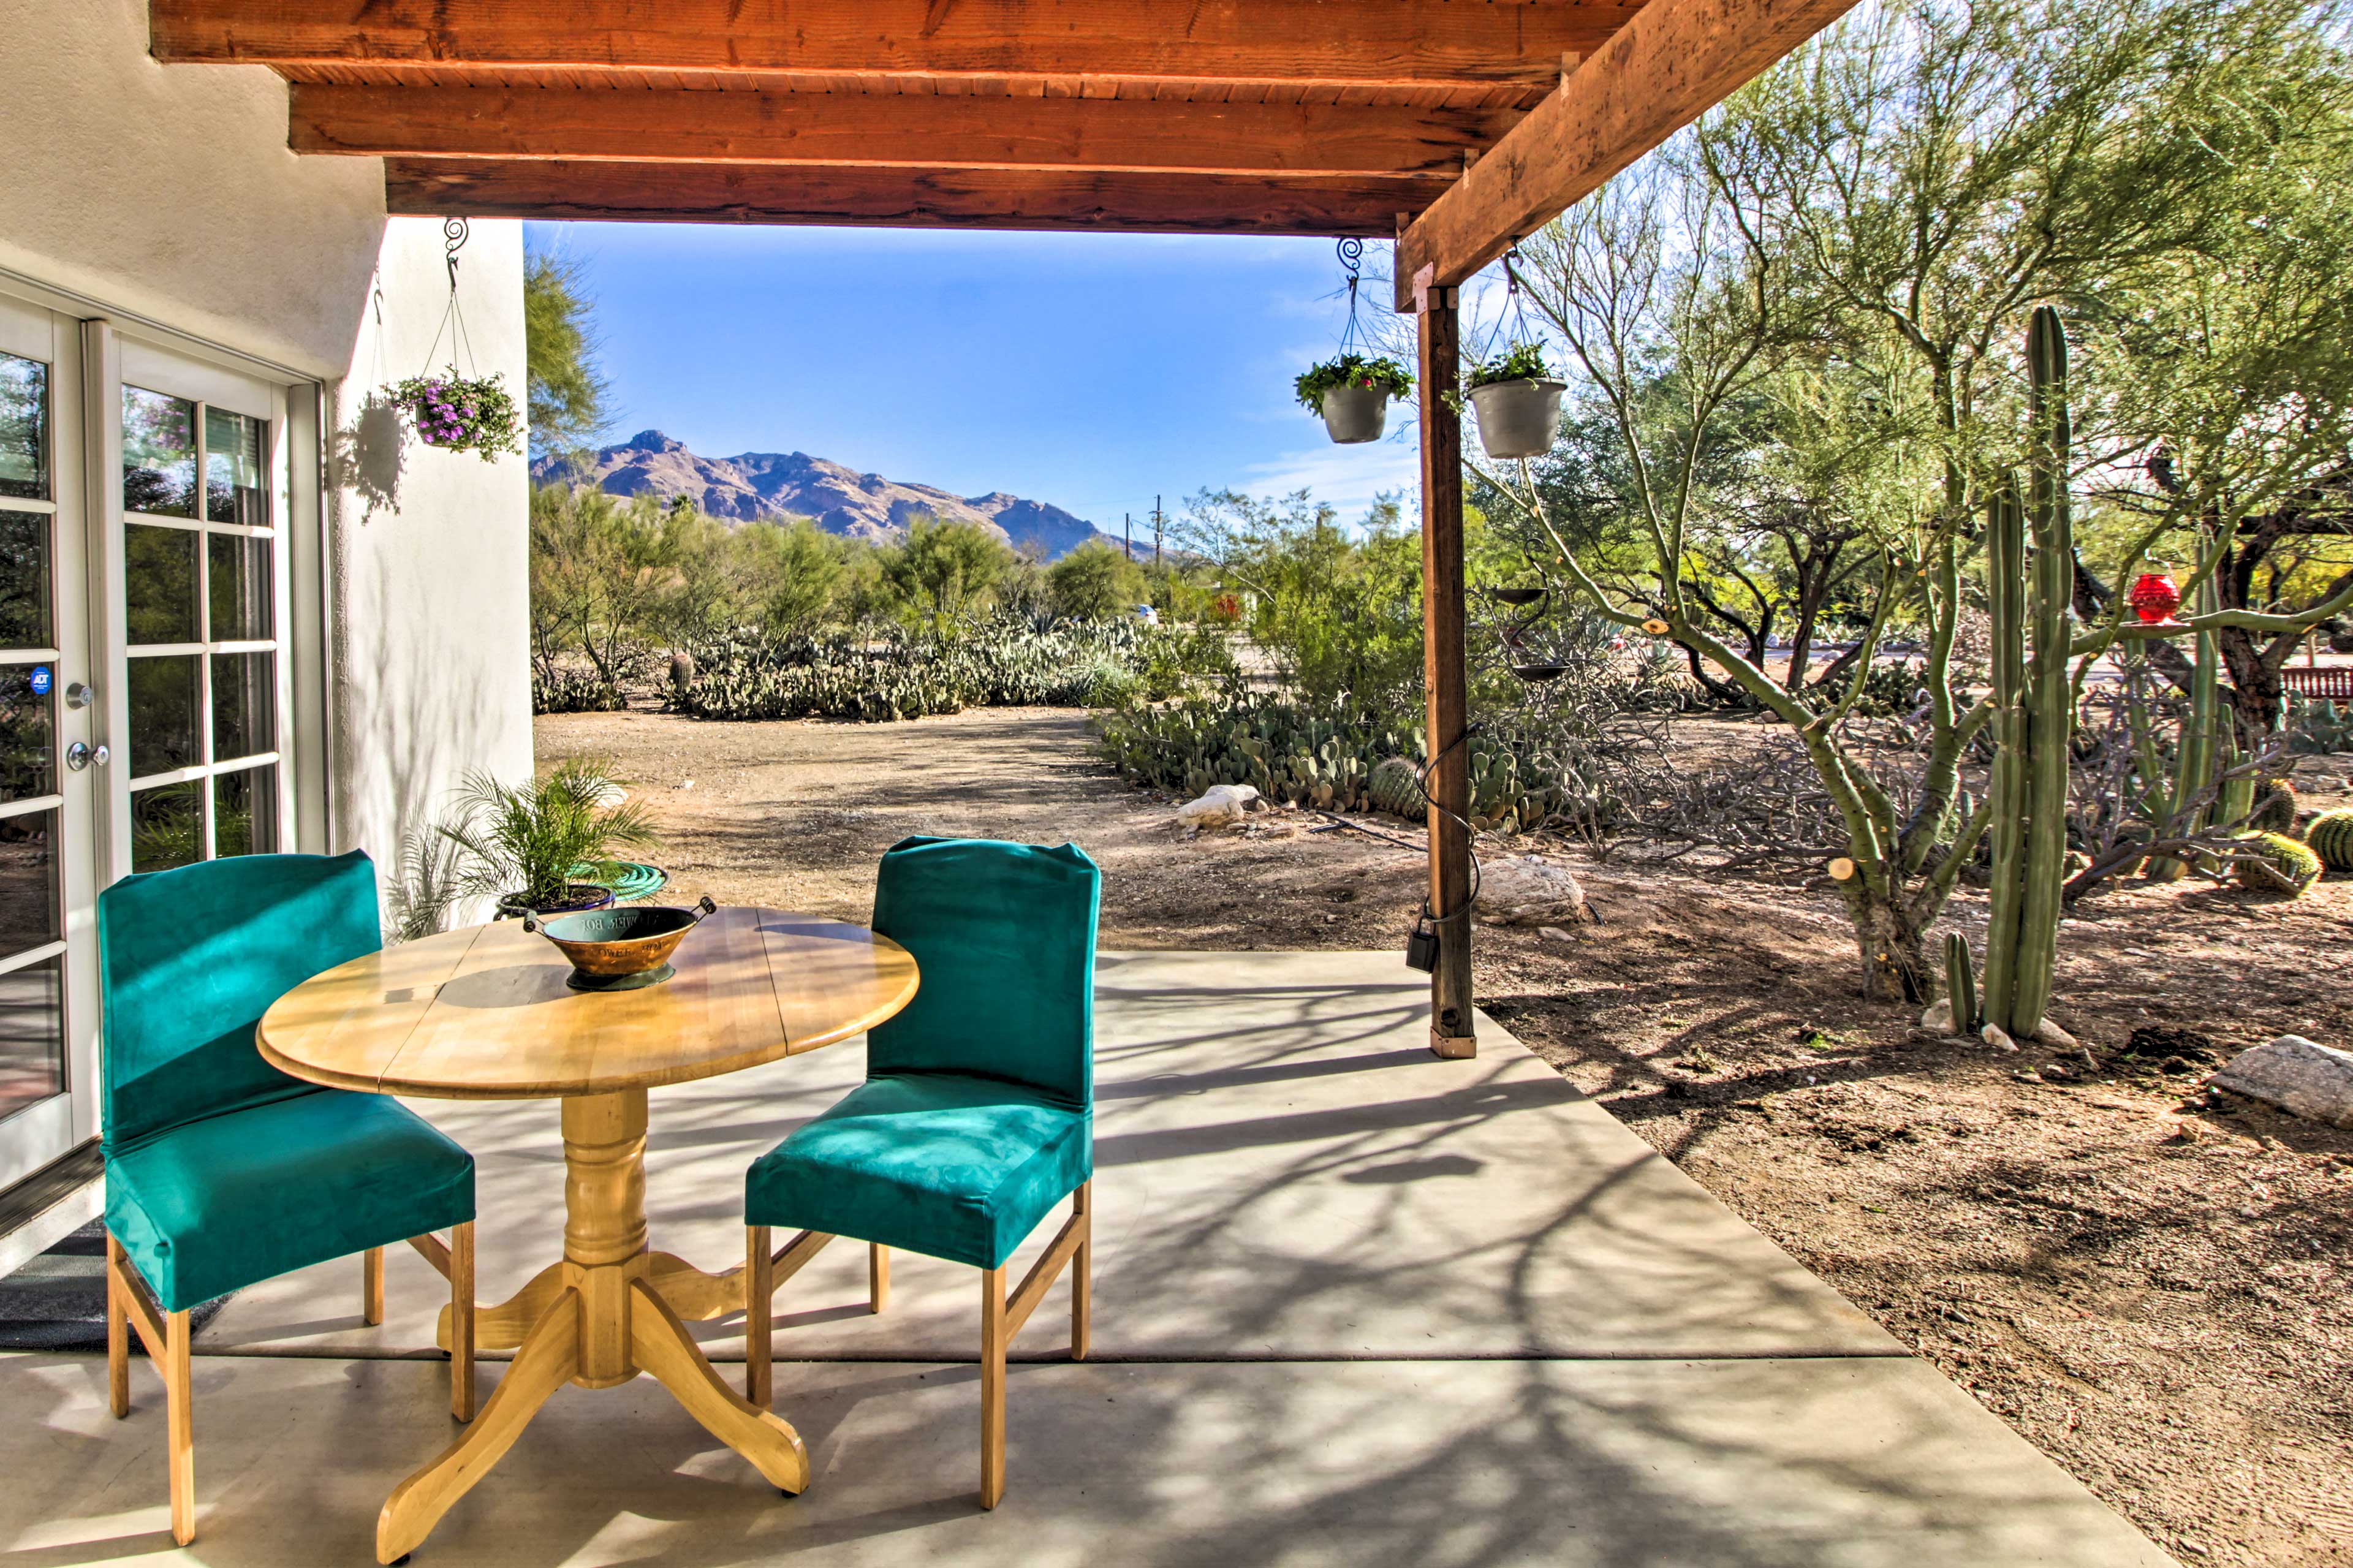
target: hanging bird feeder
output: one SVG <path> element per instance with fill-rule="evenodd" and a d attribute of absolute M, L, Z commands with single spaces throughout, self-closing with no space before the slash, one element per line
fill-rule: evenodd
<path fill-rule="evenodd" d="M 2143 624 L 2152 626 L 2174 626 L 2181 624 L 2173 617 L 2182 600 L 2179 590 L 2168 574 L 2161 573 L 2144 573 L 2137 577 L 2129 590 L 2127 600 Z"/>
<path fill-rule="evenodd" d="M 1566 672 L 1567 667 L 1527 646 L 1525 635 L 1548 615 L 1549 590 L 1540 587 L 1508 587 L 1486 590 L 1488 596 L 1517 613 L 1499 635 L 1509 669 L 1522 681 L 1538 685 L 1556 679 Z"/>

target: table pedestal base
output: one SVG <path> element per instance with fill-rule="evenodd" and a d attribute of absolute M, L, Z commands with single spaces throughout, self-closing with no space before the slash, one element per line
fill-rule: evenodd
<path fill-rule="evenodd" d="M 685 1329 L 681 1316 L 711 1320 L 744 1308 L 742 1269 L 713 1276 L 648 1248 L 644 1206 L 645 1089 L 565 1099 L 562 1110 L 566 1171 L 565 1254 L 509 1302 L 477 1314 L 478 1343 L 485 1348 L 516 1347 L 516 1354 L 489 1401 L 461 1437 L 392 1492 L 378 1519 L 379 1562 L 391 1564 L 420 1544 L 445 1511 L 498 1462 L 546 1399 L 566 1382 L 591 1388 L 613 1387 L 650 1373 L 711 1432 L 751 1462 L 769 1481 L 789 1492 L 805 1490 L 809 1474 L 806 1450 L 791 1425 L 742 1398 L 723 1383 Z"/>

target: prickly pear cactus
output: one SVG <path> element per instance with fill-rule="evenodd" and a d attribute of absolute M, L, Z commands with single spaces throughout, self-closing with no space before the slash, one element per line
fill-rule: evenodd
<path fill-rule="evenodd" d="M 2340 808 L 2320 814 L 2308 825 L 2305 841 L 2329 870 L 2353 871 L 2353 809 Z"/>
<path fill-rule="evenodd" d="M 2253 857 L 2239 859 L 2232 869 L 2239 885 L 2252 890 L 2300 895 L 2320 878 L 2323 867 L 2320 857 L 2302 842 L 2277 833 L 2264 832 L 2242 836 L 2241 853 L 2254 852 Z"/>

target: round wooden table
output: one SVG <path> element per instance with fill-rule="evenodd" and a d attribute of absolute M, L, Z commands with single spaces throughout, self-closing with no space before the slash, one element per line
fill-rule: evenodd
<path fill-rule="evenodd" d="M 357 958 L 299 985 L 268 1010 L 257 1035 L 262 1056 L 290 1075 L 342 1089 L 435 1099 L 559 1099 L 566 1172 L 564 1254 L 508 1302 L 478 1311 L 477 1345 L 517 1350 L 497 1389 L 461 1437 L 392 1492 L 378 1519 L 377 1554 L 390 1564 L 419 1544 L 444 1511 L 499 1460 L 540 1405 L 564 1383 L 609 1388 L 650 1372 L 711 1431 L 788 1492 L 807 1487 L 807 1455 L 793 1427 L 723 1384 L 681 1321 L 716 1319 L 747 1308 L 743 1268 L 712 1275 L 649 1247 L 644 1202 L 649 1088 L 735 1071 L 851 1037 L 899 1012 L 917 992 L 918 967 L 903 948 L 863 928 L 762 908 L 728 908 L 704 920 L 673 955 L 674 979 L 643 990 L 596 993 L 571 990 L 567 963 L 548 941 L 508 921 L 445 933 Z M 453 1324 L 445 1307 L 438 1339 L 449 1349 Z"/>

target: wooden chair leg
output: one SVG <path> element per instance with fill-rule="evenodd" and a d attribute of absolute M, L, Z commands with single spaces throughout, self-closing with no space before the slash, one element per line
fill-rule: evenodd
<path fill-rule="evenodd" d="M 106 1239 L 106 1322 L 110 1410 L 118 1419 L 128 1415 L 130 1408 L 128 1352 L 129 1323 L 128 1306 L 124 1293 L 128 1288 L 123 1277 L 124 1251 L 109 1231 Z"/>
<path fill-rule="evenodd" d="M 775 1277 L 769 1226 L 747 1226 L 745 1350 L 745 1382 L 747 1401 L 765 1410 L 771 1405 L 773 1306 Z"/>
<path fill-rule="evenodd" d="M 1078 1188 L 1073 1195 L 1073 1215 L 1082 1223 L 1081 1238 L 1072 1258 L 1071 1297 L 1071 1352 L 1073 1360 L 1084 1360 L 1089 1352 L 1091 1320 L 1091 1179 Z"/>
<path fill-rule="evenodd" d="M 891 1289 L 890 1258 L 888 1247 L 873 1242 L 870 1247 L 870 1293 L 871 1313 L 881 1314 L 888 1305 Z"/>
<path fill-rule="evenodd" d="M 982 1271 L 983 1307 L 981 1378 L 982 1388 L 981 1506 L 993 1510 L 1002 1497 L 1005 1483 L 1006 1392 L 1008 1335 L 1004 1270 L 1001 1267 Z"/>
<path fill-rule="evenodd" d="M 176 1543 L 189 1545 L 195 1534 L 192 1445 L 191 1327 L 189 1311 L 180 1310 L 165 1315 L 166 1352 L 164 1372 L 166 1394 L 171 1531 Z"/>
<path fill-rule="evenodd" d="M 379 1325 L 384 1321 L 385 1309 L 384 1279 L 384 1250 L 382 1247 L 368 1248 L 363 1255 L 363 1295 L 362 1312 L 364 1322 L 369 1325 Z"/>
<path fill-rule="evenodd" d="M 474 1367 L 475 1332 L 475 1222 L 470 1221 L 453 1226 L 450 1256 L 451 1324 L 450 1345 L 451 1413 L 458 1421 L 471 1421 L 477 1408 Z"/>

